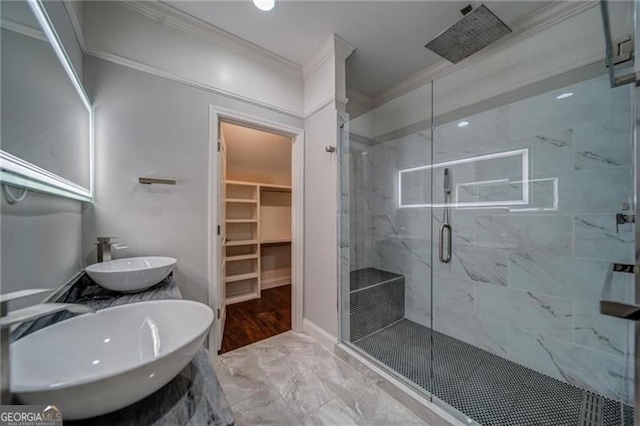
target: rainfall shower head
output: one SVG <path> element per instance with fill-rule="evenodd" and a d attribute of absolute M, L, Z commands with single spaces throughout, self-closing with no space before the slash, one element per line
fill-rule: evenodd
<path fill-rule="evenodd" d="M 433 40 L 427 43 L 425 47 L 453 63 L 456 63 L 475 53 L 513 31 L 483 4 L 476 9 L 468 13 L 459 21 L 441 33 Z"/>

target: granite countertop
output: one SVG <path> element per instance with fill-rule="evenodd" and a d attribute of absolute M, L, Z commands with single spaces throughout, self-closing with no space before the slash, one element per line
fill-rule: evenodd
<path fill-rule="evenodd" d="M 70 425 L 154 425 L 158 426 L 191 425 L 234 425 L 234 417 L 214 371 L 205 348 L 201 348 L 188 366 L 169 383 L 148 397 L 118 411 L 94 418 L 76 421 L 64 421 Z M 87 275 L 82 275 L 79 279 L 63 288 L 51 301 L 85 304 L 97 309 L 150 300 L 183 298 L 171 276 L 152 288 L 142 292 L 128 294 L 109 291 L 98 286 Z M 54 323 L 75 316 L 66 312 L 61 312 L 38 320 L 18 328 L 11 336 L 14 340 Z"/>

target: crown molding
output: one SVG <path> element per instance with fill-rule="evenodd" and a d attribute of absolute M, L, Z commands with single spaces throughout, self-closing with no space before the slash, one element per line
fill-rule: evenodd
<path fill-rule="evenodd" d="M 304 80 L 306 79 L 321 67 L 324 63 L 335 55 L 335 42 L 334 35 L 333 35 L 324 42 L 320 49 L 316 51 L 306 63 L 302 67 Z"/>
<path fill-rule="evenodd" d="M 302 69 L 299 65 L 263 48 L 230 33 L 203 20 L 177 9 L 170 5 L 158 0 L 150 1 L 117 0 L 117 3 L 141 14 L 199 38 L 205 41 L 214 43 L 265 65 L 276 68 L 283 72 L 302 79 Z"/>
<path fill-rule="evenodd" d="M 511 35 L 507 35 L 503 40 L 487 48 L 456 64 L 443 60 L 419 72 L 373 97 L 373 107 L 381 105 L 429 83 L 484 59 L 488 56 L 508 46 L 521 41 L 588 10 L 598 5 L 597 1 L 574 1 L 554 3 L 540 10 L 528 15 L 517 21 L 513 25 L 514 31 Z"/>
<path fill-rule="evenodd" d="M 4 18 L 0 18 L 0 28 L 32 38 L 40 40 L 49 43 L 49 40 L 45 34 L 42 30 L 33 28 L 17 22 Z"/>
<path fill-rule="evenodd" d="M 316 71 L 328 60 L 338 54 L 344 60 L 346 60 L 356 48 L 356 47 L 333 33 L 323 44 L 320 49 L 316 51 L 306 63 L 302 66 L 304 79 L 306 79 Z"/>
<path fill-rule="evenodd" d="M 71 5 L 68 0 L 63 0 L 63 4 L 68 15 L 73 28 L 76 39 L 80 48 L 84 51 L 85 42 L 84 39 L 84 35 L 82 30 L 82 26 L 80 23 L 80 18 L 77 16 L 76 11 Z"/>
<path fill-rule="evenodd" d="M 369 96 L 350 87 L 346 87 L 346 93 L 347 97 L 351 103 L 355 103 L 368 108 L 373 108 L 374 104 L 373 101 L 373 97 Z"/>
<path fill-rule="evenodd" d="M 335 96 L 331 95 L 311 109 L 312 110 L 306 111 L 305 110 L 304 117 L 305 120 L 309 118 L 327 106 L 338 102 Z"/>
<path fill-rule="evenodd" d="M 341 57 L 344 60 L 350 56 L 356 49 L 356 47 L 340 37 L 334 34 L 333 36 L 334 40 L 334 45 L 335 53 Z"/>
<path fill-rule="evenodd" d="M 93 48 L 87 46 L 84 50 L 84 54 L 100 59 L 165 79 L 171 81 L 205 91 L 237 101 L 245 103 L 298 119 L 302 119 L 305 117 L 298 112 L 286 109 L 270 104 L 254 100 L 254 99 L 227 91 L 193 80 L 184 78 L 153 66 L 148 65 L 117 55 Z"/>

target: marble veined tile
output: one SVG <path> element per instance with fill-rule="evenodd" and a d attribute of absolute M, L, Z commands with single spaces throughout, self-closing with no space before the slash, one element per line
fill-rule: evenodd
<path fill-rule="evenodd" d="M 599 215 L 580 215 L 575 217 L 575 256 L 579 257 L 611 261 L 625 263 L 633 263 L 635 245 L 634 230 L 635 224 L 626 224 L 620 225 L 616 231 L 615 214 Z"/>
<path fill-rule="evenodd" d="M 617 399 L 623 399 L 629 378 L 625 374 L 625 358 L 609 354 L 572 343 L 511 327 L 509 331 L 509 354 L 511 359 L 528 367 L 571 384 Z"/>
<path fill-rule="evenodd" d="M 573 332 L 573 306 L 571 300 L 552 297 L 541 294 L 483 284 L 477 284 L 475 290 L 475 308 L 477 313 L 504 322 L 517 327 L 524 328 L 546 335 L 566 340 L 571 341 Z"/>
<path fill-rule="evenodd" d="M 431 298 L 426 299 L 419 297 L 412 297 L 407 293 L 405 297 L 405 318 L 409 319 L 409 320 L 429 328 L 431 327 Z"/>
<path fill-rule="evenodd" d="M 453 246 L 457 247 L 460 245 L 472 245 L 474 236 L 474 225 L 475 219 L 473 215 L 468 214 L 463 214 L 461 210 L 454 210 L 450 210 L 449 222 L 452 227 L 452 236 Z M 443 221 L 443 208 L 433 208 L 433 222 L 432 237 L 436 243 L 439 236 L 439 231 Z M 423 221 L 428 222 L 428 217 L 423 217 Z"/>
<path fill-rule="evenodd" d="M 444 306 L 448 309 L 464 312 L 474 312 L 474 282 L 464 278 L 447 274 L 436 273 L 433 278 L 433 292 L 432 296 L 435 315 L 437 316 L 439 307 Z M 493 287 L 499 286 L 487 285 Z"/>
<path fill-rule="evenodd" d="M 265 365 L 265 371 L 270 381 L 270 383 L 278 392 L 295 415 L 303 417 L 326 403 L 333 398 L 332 393 L 325 387 L 320 379 L 314 374 L 309 369 L 299 357 L 286 357 L 275 359 Z"/>
<path fill-rule="evenodd" d="M 392 239 L 384 239 L 380 240 L 376 240 L 373 248 L 372 259 L 373 264 L 378 268 L 384 270 L 405 275 L 411 268 L 424 269 L 430 270 L 431 266 L 431 248 L 429 243 L 419 241 Z"/>
<path fill-rule="evenodd" d="M 475 226 L 475 245 L 482 247 L 493 247 L 537 253 L 548 253 L 562 255 L 571 255 L 573 239 L 573 217 L 566 215 L 488 215 L 476 217 Z"/>
<path fill-rule="evenodd" d="M 583 169 L 609 167 L 631 165 L 632 150 L 631 127 L 623 128 L 617 128 L 605 123 L 595 123 L 590 125 L 580 126 L 575 129 L 576 156 L 575 159 L 576 168 Z"/>
<path fill-rule="evenodd" d="M 562 212 L 597 214 L 605 212 L 617 213 L 621 209 L 624 203 L 631 204 L 633 189 L 632 169 L 628 166 L 615 167 L 581 170 L 577 170 L 558 176 L 559 188 L 559 205 Z"/>
<path fill-rule="evenodd" d="M 472 313 L 463 313 L 441 306 L 433 319 L 433 328 L 438 331 L 500 356 L 507 356 L 508 340 L 508 324 L 503 322 Z"/>
<path fill-rule="evenodd" d="M 303 425 L 320 426 L 325 426 L 342 425 L 347 426 L 364 424 L 364 420 L 359 418 L 343 403 L 338 399 L 333 399 L 304 418 L 302 422 Z"/>
<path fill-rule="evenodd" d="M 557 297 L 561 297 L 592 304 L 600 300 L 603 288 L 607 279 L 608 270 L 612 267 L 611 262 L 587 259 L 580 259 L 571 257 L 524 253 L 510 253 L 509 258 L 509 287 Z M 631 284 L 629 274 L 621 273 L 612 273 L 612 296 L 617 300 L 625 300 Z"/>
<path fill-rule="evenodd" d="M 507 286 L 507 267 L 508 253 L 504 250 L 480 247 L 462 246 L 458 247 L 454 245 L 452 252 L 452 258 L 450 263 L 446 264 L 436 261 L 434 265 L 434 272 L 445 273 L 469 279 L 476 282 L 487 283 L 504 286 Z"/>
<path fill-rule="evenodd" d="M 607 316 L 600 313 L 599 304 L 588 304 L 575 302 L 574 342 L 579 344 L 620 356 L 627 356 L 631 349 L 631 343 L 629 337 L 629 328 L 632 323 L 627 320 Z"/>
<path fill-rule="evenodd" d="M 236 426 L 271 425 L 278 425 L 287 426 L 299 425 L 300 421 L 293 413 L 274 389 L 269 388 L 257 392 L 254 396 L 231 406 L 236 418 Z"/>

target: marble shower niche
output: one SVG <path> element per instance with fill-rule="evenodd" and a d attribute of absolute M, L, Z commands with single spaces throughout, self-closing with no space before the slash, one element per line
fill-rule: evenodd
<path fill-rule="evenodd" d="M 350 140 L 349 165 L 349 253 L 351 271 L 373 268 L 404 276 L 404 319 L 555 379 L 624 403 L 631 403 L 633 397 L 632 336 L 629 322 L 599 314 L 598 302 L 608 276 L 619 301 L 632 299 L 632 274 L 609 273 L 613 262 L 634 263 L 635 224 L 616 225 L 616 215 L 633 209 L 633 186 L 631 96 L 630 87 L 610 88 L 606 77 L 599 77 L 463 118 L 470 124 L 460 128 L 457 121 L 424 130 L 381 143 L 354 135 Z M 438 261 L 438 232 L 444 214 L 443 164 L 450 168 L 453 178 L 453 199 L 465 202 L 448 204 L 452 229 L 452 262 L 445 264 Z M 406 170 L 424 167 L 427 172 L 412 176 L 408 185 Z M 526 151 L 526 163 L 509 153 Z M 570 97 L 556 98 L 562 93 L 573 93 Z M 400 195 L 411 203 L 400 203 Z"/>

